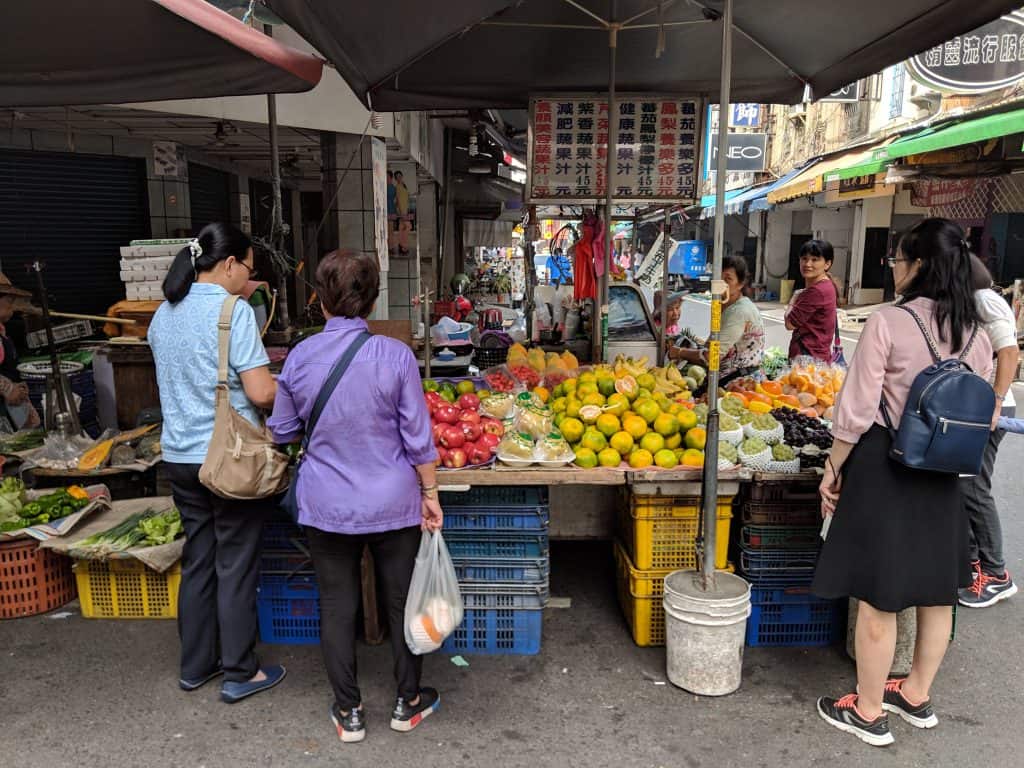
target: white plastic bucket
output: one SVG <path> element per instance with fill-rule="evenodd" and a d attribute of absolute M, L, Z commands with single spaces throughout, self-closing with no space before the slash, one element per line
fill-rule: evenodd
<path fill-rule="evenodd" d="M 717 696 L 731 693 L 739 688 L 742 676 L 742 662 L 747 620 L 751 612 L 749 584 L 740 577 L 724 572 L 716 573 L 716 589 L 705 593 L 700 586 L 700 575 L 695 571 L 676 571 L 666 576 L 663 602 L 666 625 L 666 656 L 667 676 L 673 684 L 698 695 Z"/>

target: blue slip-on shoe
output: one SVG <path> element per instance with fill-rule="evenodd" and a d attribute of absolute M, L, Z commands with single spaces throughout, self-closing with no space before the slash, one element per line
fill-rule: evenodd
<path fill-rule="evenodd" d="M 197 690 L 209 682 L 223 674 L 223 669 L 219 667 L 204 677 L 190 679 L 184 678 L 179 679 L 179 686 L 183 691 L 190 692 Z"/>
<path fill-rule="evenodd" d="M 221 699 L 226 703 L 235 703 L 255 694 L 274 687 L 286 677 L 286 669 L 282 666 L 276 665 L 261 669 L 267 677 L 261 681 L 238 682 L 234 681 L 225 681 L 222 686 Z"/>

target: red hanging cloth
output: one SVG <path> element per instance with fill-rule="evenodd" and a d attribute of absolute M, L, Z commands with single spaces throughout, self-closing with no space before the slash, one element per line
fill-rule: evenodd
<path fill-rule="evenodd" d="M 591 214 L 585 217 L 582 226 L 582 237 L 575 247 L 574 280 L 574 299 L 578 300 L 587 299 L 596 299 L 597 289 L 596 275 L 594 269 L 594 241 L 596 230 L 596 217 Z"/>

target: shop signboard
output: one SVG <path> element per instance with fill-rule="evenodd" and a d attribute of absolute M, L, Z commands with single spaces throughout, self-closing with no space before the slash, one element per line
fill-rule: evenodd
<path fill-rule="evenodd" d="M 389 271 L 388 232 L 387 202 L 388 198 L 387 159 L 387 150 L 385 141 L 378 138 L 371 138 L 371 167 L 373 211 L 374 215 L 374 240 L 380 269 L 383 273 Z"/>
<path fill-rule="evenodd" d="M 908 60 L 907 67 L 913 78 L 926 86 L 948 94 L 976 94 L 1009 87 L 1024 80 L 1024 11 L 1016 11 L 997 20 L 924 51 Z"/>
<path fill-rule="evenodd" d="M 767 134 L 761 133 L 733 133 L 728 135 L 728 141 L 726 165 L 729 172 L 763 172 L 766 167 L 766 156 Z M 718 156 L 718 147 L 716 142 L 710 142 L 707 154 L 709 166 L 712 172 L 717 168 Z"/>
<path fill-rule="evenodd" d="M 708 275 L 708 242 L 701 240 L 689 240 L 679 242 L 672 254 L 669 261 L 669 274 L 681 275 L 689 279 L 697 279 Z"/>
<path fill-rule="evenodd" d="M 538 96 L 530 99 L 529 144 L 527 198 L 529 203 L 602 202 L 606 194 L 606 169 L 610 126 L 613 119 L 618 131 L 611 183 L 613 200 L 622 203 L 693 203 L 699 193 L 697 179 L 702 131 L 702 110 L 698 100 L 667 96 L 625 94 L 616 97 L 615 114 L 609 117 L 607 97 L 578 95 Z"/>
<path fill-rule="evenodd" d="M 654 290 L 661 289 L 663 278 L 665 255 L 662 245 L 665 233 L 660 233 L 644 257 L 642 263 L 636 270 L 634 282 L 644 287 Z M 674 241 L 670 239 L 669 246 L 671 247 Z"/>
<path fill-rule="evenodd" d="M 819 101 L 823 102 L 850 103 L 859 101 L 858 94 L 858 83 L 852 83 L 831 93 Z"/>
<path fill-rule="evenodd" d="M 978 186 L 978 180 L 973 178 L 961 179 L 927 179 L 918 181 L 910 185 L 912 206 L 923 208 L 932 208 L 946 206 L 965 200 L 976 193 Z"/>
<path fill-rule="evenodd" d="M 751 129 L 760 127 L 760 105 L 753 103 L 739 103 L 730 105 L 730 112 L 729 127 L 738 128 L 746 128 Z"/>

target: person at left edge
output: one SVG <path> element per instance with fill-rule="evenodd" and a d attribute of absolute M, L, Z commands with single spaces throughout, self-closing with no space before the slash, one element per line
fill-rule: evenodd
<path fill-rule="evenodd" d="M 204 227 L 197 237 L 177 254 L 162 287 L 167 300 L 156 312 L 147 334 L 154 356 L 163 419 L 162 448 L 176 506 L 179 510 L 186 536 L 178 601 L 181 648 L 180 688 L 191 692 L 223 673 L 222 700 L 230 704 L 278 684 L 285 676 L 284 666 L 260 667 L 255 650 L 257 635 L 256 593 L 263 518 L 270 502 L 226 500 L 215 495 L 199 481 L 199 469 L 205 460 L 214 428 L 218 357 L 218 323 L 224 300 L 243 292 L 254 270 L 252 243 L 246 235 L 228 224 L 214 223 Z M 259 422 L 258 408 L 270 408 L 277 390 L 251 305 L 238 300 L 233 311 L 229 353 L 230 405 L 252 422 Z"/>
<path fill-rule="evenodd" d="M 15 287 L 4 274 L 0 272 L 0 345 L 0 399 L 0 416 L 13 431 L 25 428 L 33 428 L 40 425 L 39 415 L 29 400 L 29 391 L 18 370 L 18 355 L 14 344 L 7 335 L 6 325 L 17 312 L 30 308 L 28 301 L 31 293 Z"/>
<path fill-rule="evenodd" d="M 391 718 L 391 729 L 407 733 L 439 708 L 440 697 L 436 689 L 420 686 L 423 658 L 412 653 L 405 641 L 405 607 L 423 529 L 439 530 L 443 522 L 436 477 L 436 450 L 416 359 L 409 346 L 387 337 L 371 336 L 359 349 L 325 406 L 307 445 L 297 489 L 299 520 L 307 535 L 320 592 L 321 616 L 321 649 L 334 696 L 329 713 L 342 743 L 360 742 L 365 738 L 366 727 L 356 661 L 356 622 L 361 600 L 361 563 L 364 546 L 371 548 L 378 586 L 386 604 L 398 694 Z M 334 365 L 353 342 L 368 331 L 367 321 L 379 294 L 380 272 L 375 255 L 334 251 L 322 259 L 316 273 L 316 287 L 327 322 L 324 331 L 296 347 L 286 361 L 269 425 L 278 444 L 292 443 L 304 434 L 314 405 Z"/>

